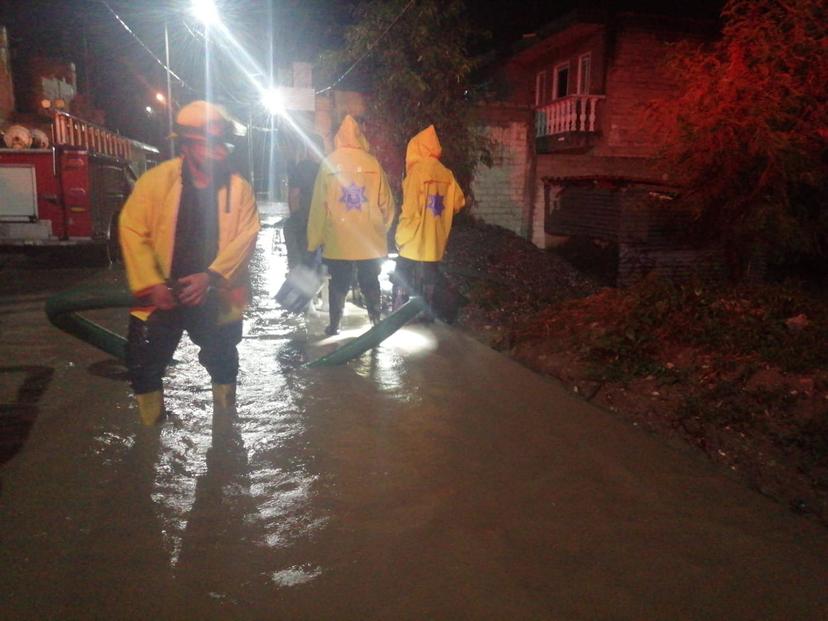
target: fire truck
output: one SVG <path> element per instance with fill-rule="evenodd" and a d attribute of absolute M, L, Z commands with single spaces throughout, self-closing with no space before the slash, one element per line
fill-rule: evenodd
<path fill-rule="evenodd" d="M 110 130 L 60 111 L 51 114 L 51 137 L 40 129 L 14 125 L 6 129 L 3 136 L 5 148 L 0 148 L 0 248 L 9 249 L 15 248 L 31 253 L 50 247 L 78 245 L 97 245 L 106 251 L 111 260 L 118 255 L 117 217 L 124 202 L 138 176 L 160 160 L 158 148 L 122 136 Z"/>

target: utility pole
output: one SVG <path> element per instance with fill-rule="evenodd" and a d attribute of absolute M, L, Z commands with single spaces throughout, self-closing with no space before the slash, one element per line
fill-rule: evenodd
<path fill-rule="evenodd" d="M 248 107 L 248 128 L 247 135 L 248 157 L 250 184 L 253 189 L 255 197 L 256 186 L 255 185 L 255 169 L 253 157 L 253 148 L 252 144 L 253 136 L 253 120 L 252 103 Z"/>
<path fill-rule="evenodd" d="M 173 102 L 171 88 L 170 61 L 168 23 L 165 18 L 164 23 L 165 59 L 166 81 L 166 105 L 167 109 L 168 131 L 169 146 L 170 158 L 175 157 L 175 143 L 172 137 L 173 131 Z"/>

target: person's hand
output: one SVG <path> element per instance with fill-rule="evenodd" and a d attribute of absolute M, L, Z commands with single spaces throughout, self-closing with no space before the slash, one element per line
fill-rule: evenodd
<path fill-rule="evenodd" d="M 170 310 L 176 306 L 176 301 L 172 293 L 166 285 L 162 283 L 160 283 L 150 288 L 149 295 L 150 304 L 155 307 L 161 310 Z"/>
<path fill-rule="evenodd" d="M 202 304 L 206 298 L 207 292 L 210 282 L 209 275 L 205 272 L 201 272 L 181 278 L 177 281 L 181 288 L 178 298 L 181 303 L 186 306 L 198 306 Z"/>

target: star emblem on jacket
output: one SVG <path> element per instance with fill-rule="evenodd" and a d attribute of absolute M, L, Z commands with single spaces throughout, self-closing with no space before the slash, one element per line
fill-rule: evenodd
<path fill-rule="evenodd" d="M 441 195 L 428 195 L 426 205 L 426 209 L 432 212 L 435 217 L 440 217 L 445 207 L 444 202 L 444 197 Z"/>
<path fill-rule="evenodd" d="M 357 210 L 361 210 L 362 203 L 367 203 L 368 199 L 366 195 L 364 186 L 357 186 L 353 181 L 350 186 L 341 188 L 343 191 L 339 201 L 345 204 L 346 211 Z"/>

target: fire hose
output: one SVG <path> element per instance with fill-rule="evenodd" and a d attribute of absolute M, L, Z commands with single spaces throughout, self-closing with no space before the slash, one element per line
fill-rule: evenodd
<path fill-rule="evenodd" d="M 140 304 L 126 288 L 117 286 L 86 285 L 58 293 L 47 300 L 45 308 L 48 319 L 54 326 L 79 339 L 122 361 L 126 360 L 126 338 L 78 314 L 84 311 L 113 308 L 129 308 Z"/>
<path fill-rule="evenodd" d="M 381 321 L 363 334 L 327 355 L 319 358 L 306 366 L 312 368 L 323 366 L 332 366 L 342 364 L 360 355 L 370 349 L 377 346 L 383 341 L 394 333 L 424 309 L 424 300 L 419 296 L 413 297 L 396 311 Z"/>
<path fill-rule="evenodd" d="M 54 326 L 123 362 L 126 358 L 126 338 L 79 314 L 84 311 L 114 308 L 128 308 L 141 304 L 126 288 L 117 286 L 86 285 L 58 293 L 47 300 L 45 308 L 48 319 Z M 378 345 L 423 310 L 424 303 L 421 297 L 413 297 L 399 309 L 357 338 L 329 354 L 309 363 L 309 368 L 342 364 Z"/>

